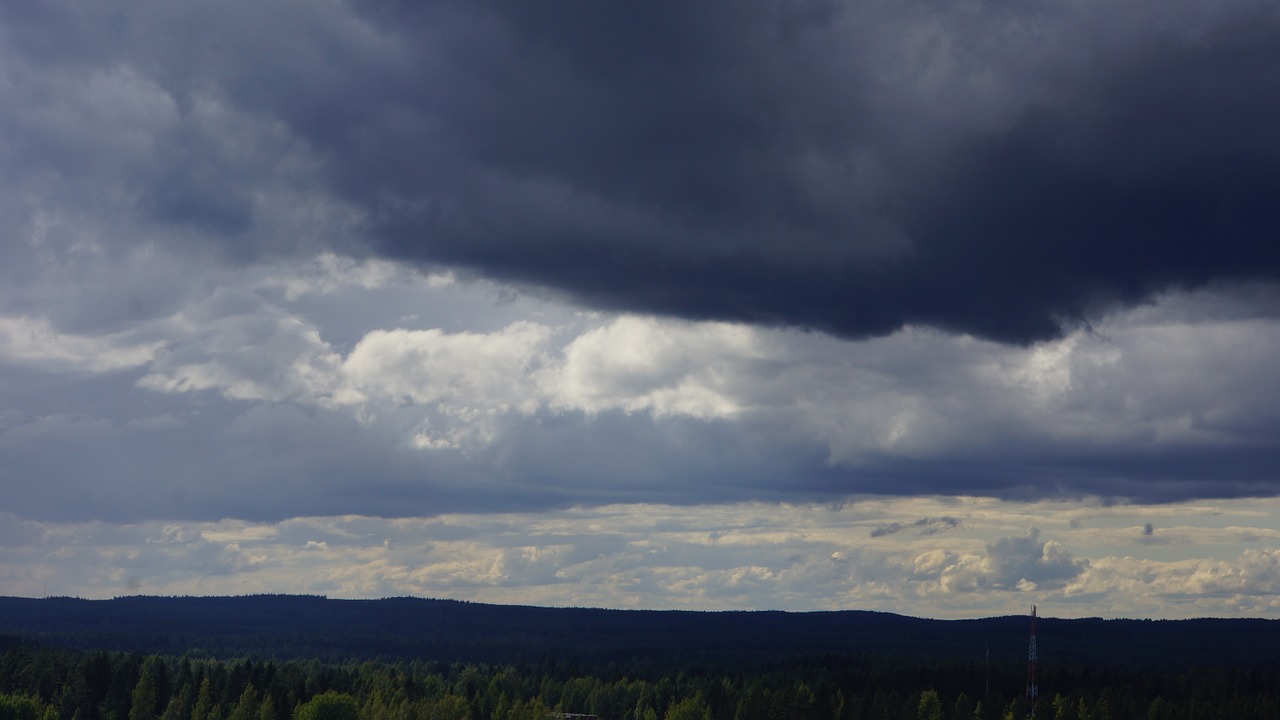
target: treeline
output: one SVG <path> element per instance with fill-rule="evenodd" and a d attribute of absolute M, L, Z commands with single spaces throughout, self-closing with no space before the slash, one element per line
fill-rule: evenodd
<path fill-rule="evenodd" d="M 199 648 L 216 657 L 319 659 L 329 662 L 374 659 L 396 662 L 422 658 L 490 664 L 536 663 L 545 657 L 574 657 L 599 665 L 647 660 L 669 664 L 672 658 L 716 665 L 764 662 L 798 656 L 851 653 L 958 660 L 982 656 L 987 647 L 995 661 L 1025 662 L 1029 617 L 1006 617 L 943 621 L 864 611 L 812 612 L 706 612 L 517 607 L 421 598 L 338 600 L 309 596 L 262 595 L 234 597 L 127 597 L 110 600 L 0 598 L 0 633 L 71 648 L 180 655 Z M 1164 621 L 1072 619 L 1039 618 L 1042 663 L 1088 663 L 1111 666 L 1256 666 L 1280 663 L 1280 621 L 1254 618 Z"/>
<path fill-rule="evenodd" d="M 669 673 L 653 666 L 610 665 L 590 668 L 568 659 L 519 666 L 428 662 L 327 664 L 317 661 L 222 660 L 192 655 L 177 657 L 98 651 L 77 651 L 12 644 L 0 657 L 0 720 L 545 720 L 552 713 L 592 714 L 608 720 L 1019 720 L 1031 711 L 1014 667 L 989 674 L 985 665 L 963 662 L 861 656 L 800 658 L 752 667 L 701 667 L 673 662 Z M 1253 720 L 1280 718 L 1280 669 L 1273 666 L 1179 671 L 1164 669 L 1101 670 L 1084 665 L 1043 669 L 1035 717 L 1058 720 Z"/>

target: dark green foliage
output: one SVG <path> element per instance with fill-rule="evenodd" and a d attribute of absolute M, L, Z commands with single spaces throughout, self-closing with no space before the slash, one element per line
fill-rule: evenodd
<path fill-rule="evenodd" d="M 645 652 L 604 663 L 599 647 L 545 654 L 532 661 L 505 661 L 502 652 L 487 662 L 454 661 L 442 656 L 385 659 L 378 653 L 334 663 L 315 658 L 272 659 L 276 642 L 268 636 L 260 647 L 242 657 L 215 658 L 203 651 L 154 655 L 45 647 L 15 640 L 0 648 L 0 720 L 545 720 L 553 713 L 589 713 L 611 720 L 994 720 L 1027 717 L 1023 653 L 1009 651 L 988 670 L 976 653 L 723 653 L 713 660 L 704 652 L 672 644 L 659 660 Z M 1158 663 L 1115 660 L 1104 664 L 1058 655 L 1044 642 L 1036 717 L 1046 720 L 1273 720 L 1280 717 L 1280 662 L 1239 659 L 1233 664 L 1209 664 L 1199 653 L 1170 653 Z M 682 617 L 673 618 L 695 642 L 707 633 Z M 1007 636 L 1022 650 L 1026 627 L 1009 626 Z M 1185 626 L 1205 636 L 1215 625 Z M 1052 637 L 1041 623 L 1041 640 Z M 205 637 L 199 647 L 216 647 Z"/>
<path fill-rule="evenodd" d="M 0 695 L 0 720 L 39 720 L 40 712 L 36 702 L 32 698 L 15 695 Z"/>
<path fill-rule="evenodd" d="M 663 720 L 711 720 L 711 710 L 700 698 L 685 698 L 669 706 Z"/>
<path fill-rule="evenodd" d="M 350 695 L 331 690 L 314 697 L 306 703 L 298 707 L 293 716 L 293 720 L 359 720 L 359 712 L 355 699 Z"/>

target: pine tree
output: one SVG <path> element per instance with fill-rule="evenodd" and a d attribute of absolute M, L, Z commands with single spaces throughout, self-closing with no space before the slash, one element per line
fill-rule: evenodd
<path fill-rule="evenodd" d="M 275 720 L 276 715 L 274 701 L 271 694 L 267 693 L 263 698 L 258 709 L 257 720 Z"/>
<path fill-rule="evenodd" d="M 694 698 L 685 698 L 671 705 L 664 716 L 664 720 L 711 720 L 711 711 L 700 698 Z"/>
<path fill-rule="evenodd" d="M 192 710 L 191 716 L 191 720 L 215 720 L 211 688 L 209 677 L 206 675 L 201 681 L 198 692 L 196 702 Z"/>
<path fill-rule="evenodd" d="M 918 712 L 917 716 L 919 720 L 942 720 L 943 712 L 942 705 L 937 692 L 931 688 L 921 693 L 918 705 Z"/>
<path fill-rule="evenodd" d="M 155 711 L 158 700 L 156 684 L 151 672 L 150 663 L 143 665 L 141 673 L 132 693 L 129 714 L 129 720 L 155 720 Z"/>
<path fill-rule="evenodd" d="M 260 707 L 256 689 L 252 683 L 248 683 L 241 694 L 237 703 L 233 708 L 227 720 L 256 720 Z"/>

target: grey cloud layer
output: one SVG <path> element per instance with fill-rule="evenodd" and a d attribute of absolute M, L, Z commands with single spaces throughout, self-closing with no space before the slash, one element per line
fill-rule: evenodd
<path fill-rule="evenodd" d="M 1280 379 L 1280 230 L 1272 206 L 1280 191 L 1280 8 L 1274 0 L 1007 2 L 713 0 L 693 3 L 236 0 L 215 3 L 0 1 L 0 587 L 28 594 L 208 593 L 297 591 L 352 596 L 435 594 L 484 601 L 665 607 L 878 608 L 943 616 L 1024 611 L 1028 597 L 1056 603 L 1062 614 L 1276 614 Z M 1195 498 L 1255 498 L 1166 506 Z"/>
<path fill-rule="evenodd" d="M 1280 323 L 1250 315 L 1265 294 L 1171 296 L 1152 306 L 1107 317 L 1090 331 L 1024 348 L 916 329 L 857 343 L 814 333 L 628 315 L 574 313 L 557 304 L 439 278 L 424 282 L 387 264 L 323 257 L 308 266 L 196 274 L 181 311 L 94 334 L 61 330 L 47 318 L 0 314 L 0 450 L 10 512 L 42 519 L 282 519 L 293 516 L 355 513 L 396 517 L 632 502 L 695 504 L 750 500 L 838 500 L 852 494 L 977 494 L 1008 498 L 1096 495 L 1147 501 L 1276 494 L 1273 359 L 1280 350 Z M 956 530 L 957 518 L 942 514 L 885 523 L 872 536 L 927 536 Z"/>
<path fill-rule="evenodd" d="M 82 211 L 126 234 L 206 244 L 224 258 L 242 260 L 319 245 L 368 251 L 553 288 L 591 306 L 812 327 L 855 338 L 922 324 L 1007 341 L 1045 339 L 1118 303 L 1134 303 L 1164 288 L 1274 278 L 1280 270 L 1271 200 L 1280 194 L 1280 100 L 1279 14 L 1269 0 L 1216 3 L 908 3 L 768 2 L 608 5 L 588 3 L 311 3 L 277 0 L 192 7 L 167 3 L 9 3 L 1 11 L 6 88 L 4 131 L 17 141 L 6 172 L 20 174 L 28 200 L 8 200 L 14 216 L 73 224 Z"/>

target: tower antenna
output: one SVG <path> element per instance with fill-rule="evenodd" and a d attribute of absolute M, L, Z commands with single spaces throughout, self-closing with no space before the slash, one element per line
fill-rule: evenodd
<path fill-rule="evenodd" d="M 1034 718 L 1034 711 L 1038 695 L 1037 674 L 1036 614 L 1036 606 L 1032 605 L 1028 662 L 1028 681 L 1026 695 L 1030 703 L 1029 718 Z"/>

